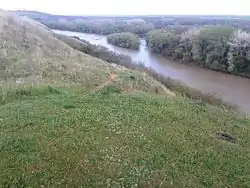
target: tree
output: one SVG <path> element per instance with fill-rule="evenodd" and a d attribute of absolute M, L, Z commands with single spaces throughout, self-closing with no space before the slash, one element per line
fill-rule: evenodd
<path fill-rule="evenodd" d="M 107 36 L 107 41 L 110 43 L 120 47 L 131 49 L 139 49 L 140 45 L 140 38 L 137 36 L 131 33 L 127 32 L 123 32 L 121 33 L 114 33 Z"/>

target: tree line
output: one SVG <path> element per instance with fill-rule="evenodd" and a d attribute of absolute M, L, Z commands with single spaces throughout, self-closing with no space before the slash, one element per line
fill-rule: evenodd
<path fill-rule="evenodd" d="M 148 46 L 153 52 L 158 53 L 168 58 L 174 59 L 184 63 L 194 63 L 200 66 L 219 71 L 250 77 L 250 37 L 248 31 L 250 31 L 250 17 L 244 16 L 233 17 L 229 16 L 128 16 L 114 17 L 62 16 L 33 12 L 19 11 L 18 14 L 24 15 L 32 18 L 44 24 L 52 29 L 75 31 L 108 35 L 114 33 L 125 33 L 129 32 L 145 38 Z M 132 37 L 134 42 L 123 35 L 122 39 L 116 37 L 120 35 L 115 34 L 108 37 L 110 42 L 116 45 L 129 48 L 138 48 L 138 37 Z"/>
<path fill-rule="evenodd" d="M 12 11 L 20 15 L 29 17 L 37 21 L 42 22 L 46 25 L 50 25 L 55 26 L 61 28 L 62 26 L 64 30 L 67 30 L 60 21 L 65 20 L 72 24 L 74 21 L 76 26 L 78 27 L 74 28 L 79 30 L 84 29 L 81 32 L 89 31 L 84 26 L 90 27 L 91 32 L 99 34 L 107 34 L 119 32 L 131 32 L 136 34 L 143 33 L 147 33 L 148 30 L 165 28 L 172 27 L 188 27 L 210 25 L 226 25 L 234 27 L 239 28 L 246 31 L 250 31 L 250 16 L 234 16 L 226 15 L 222 16 L 214 15 L 207 16 L 201 15 L 165 15 L 149 16 L 151 15 L 143 16 L 144 15 L 138 16 L 131 15 L 129 16 L 83 16 L 61 15 L 57 15 L 34 11 Z M 112 25 L 118 25 L 113 28 L 104 27 L 107 29 L 104 33 L 100 33 L 100 29 L 95 29 L 100 22 L 105 23 L 101 26 L 104 26 L 106 21 L 111 22 Z M 131 22 L 140 22 L 140 24 L 137 24 L 135 28 L 127 28 L 136 25 L 132 24 L 131 26 Z M 95 26 L 91 27 L 92 24 L 96 24 Z M 78 21 L 83 23 L 77 23 Z M 126 28 L 123 28 L 125 24 Z M 135 32 L 130 31 L 134 30 Z"/>
<path fill-rule="evenodd" d="M 148 46 L 152 51 L 160 54 L 168 58 L 178 60 L 184 63 L 194 63 L 200 66 L 215 70 L 250 77 L 250 34 L 244 31 L 228 26 L 204 26 L 202 27 L 197 27 L 191 28 L 181 34 L 177 34 L 166 29 L 160 29 L 151 31 L 147 34 L 146 41 Z"/>
<path fill-rule="evenodd" d="M 65 30 L 78 32 L 91 33 L 106 35 L 114 33 L 128 32 L 136 34 L 140 36 L 143 36 L 150 31 L 154 29 L 154 28 L 153 24 L 147 23 L 143 20 L 139 20 L 137 19 L 133 20 L 129 20 L 119 21 L 109 19 L 101 20 L 93 20 L 95 21 L 89 20 L 77 19 L 73 21 L 69 21 L 65 19 L 61 19 L 56 21 L 52 20 L 40 20 L 40 22 L 52 29 L 61 30 Z"/>

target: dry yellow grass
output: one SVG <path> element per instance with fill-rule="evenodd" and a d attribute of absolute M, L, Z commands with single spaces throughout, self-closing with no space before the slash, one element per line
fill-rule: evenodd
<path fill-rule="evenodd" d="M 53 36 L 53 32 L 45 26 L 37 22 L 25 17 L 21 17 L 12 13 L 6 11 L 0 10 L 0 39 L 1 43 L 0 54 L 0 75 L 1 85 L 12 84 L 67 84 L 80 84 L 88 89 L 92 89 L 104 83 L 109 77 L 110 73 L 114 72 L 119 76 L 121 72 L 131 74 L 130 70 L 108 63 L 73 49 L 69 46 L 55 37 Z M 165 93 L 166 88 L 149 77 L 138 73 L 137 78 L 139 79 L 130 79 L 131 84 L 135 86 L 135 89 L 144 90 L 150 89 Z M 114 81 L 119 81 L 120 84 L 122 79 L 118 76 Z M 137 80 L 141 80 L 142 84 L 137 82 Z M 159 89 L 154 88 L 159 87 Z"/>
<path fill-rule="evenodd" d="M 1 79 L 5 82 L 19 82 L 30 83 L 30 81 L 36 83 L 68 81 L 79 82 L 91 79 L 95 76 L 98 78 L 98 74 L 92 74 L 100 70 L 104 73 L 108 73 L 112 67 L 105 63 L 97 59 L 91 57 L 85 54 L 83 54 L 74 50 L 62 42 L 53 37 L 52 32 L 40 24 L 29 19 L 15 15 L 5 11 L 0 11 L 0 33 L 1 47 L 0 51 L 1 69 Z"/>

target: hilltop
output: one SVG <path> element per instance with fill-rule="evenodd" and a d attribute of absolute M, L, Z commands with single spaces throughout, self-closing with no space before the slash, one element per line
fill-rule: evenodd
<path fill-rule="evenodd" d="M 1 40 L 0 63 L 1 70 L 0 117 L 0 187 L 154 187 L 248 187 L 250 180 L 250 148 L 250 120 L 231 110 L 211 105 L 205 101 L 197 100 L 191 95 L 183 95 L 182 89 L 175 88 L 179 91 L 175 96 L 163 85 L 144 72 L 133 70 L 95 58 L 82 52 L 85 43 L 73 38 L 62 36 L 55 37 L 48 28 L 32 20 L 4 11 L 0 11 L 0 34 Z"/>

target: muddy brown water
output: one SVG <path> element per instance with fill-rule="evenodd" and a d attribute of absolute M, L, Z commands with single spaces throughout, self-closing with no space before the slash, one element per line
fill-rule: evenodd
<path fill-rule="evenodd" d="M 106 36 L 101 35 L 81 33 L 77 32 L 63 31 L 54 30 L 54 32 L 70 36 L 77 36 L 82 39 L 86 40 L 93 44 L 101 45 L 106 47 L 110 50 L 117 52 L 115 53 L 124 54 L 129 56 L 136 62 L 141 62 L 148 66 L 153 68 L 159 73 L 171 78 L 179 80 L 187 85 L 191 87 L 196 88 L 206 93 L 211 93 L 221 98 L 225 101 L 238 106 L 243 110 L 249 114 L 250 114 L 250 79 L 218 72 L 193 66 L 183 64 L 169 60 L 156 54 L 150 52 L 146 45 L 145 40 L 141 40 L 140 50 L 131 50 L 118 47 L 112 45 L 107 42 Z"/>

